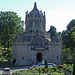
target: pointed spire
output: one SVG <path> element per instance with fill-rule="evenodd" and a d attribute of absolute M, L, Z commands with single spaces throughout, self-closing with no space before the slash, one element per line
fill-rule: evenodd
<path fill-rule="evenodd" d="M 34 9 L 37 9 L 37 6 L 35 1 L 34 5 Z"/>

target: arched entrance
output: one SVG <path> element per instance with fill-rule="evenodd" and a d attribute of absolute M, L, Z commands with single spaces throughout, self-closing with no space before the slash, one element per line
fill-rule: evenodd
<path fill-rule="evenodd" d="M 42 53 L 40 52 L 38 52 L 36 56 L 37 62 L 41 62 L 42 60 Z"/>

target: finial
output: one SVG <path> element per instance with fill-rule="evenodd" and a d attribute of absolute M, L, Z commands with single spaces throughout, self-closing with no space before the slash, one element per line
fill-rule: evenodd
<path fill-rule="evenodd" d="M 44 17 L 45 15 L 45 10 L 44 12 Z"/>
<path fill-rule="evenodd" d="M 28 14 L 28 10 L 27 9 L 26 16 Z"/>
<path fill-rule="evenodd" d="M 34 5 L 34 9 L 37 9 L 37 6 L 35 1 Z"/>

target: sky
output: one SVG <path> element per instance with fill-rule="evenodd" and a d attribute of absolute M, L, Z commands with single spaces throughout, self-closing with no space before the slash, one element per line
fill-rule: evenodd
<path fill-rule="evenodd" d="M 52 26 L 56 27 L 57 31 L 60 32 L 67 29 L 66 28 L 66 27 L 72 19 L 75 19 L 75 0 L 0 0 L 0 11 L 13 11 L 17 13 L 17 16 L 18 14 L 20 18 L 21 16 L 21 19 L 25 21 L 25 12 L 28 10 L 29 13 L 33 8 L 34 6 L 34 2 L 38 3 L 37 4 L 37 8 L 43 12 L 45 11 L 46 13 L 46 31 L 48 31 L 49 30 L 51 25 L 54 25 Z"/>

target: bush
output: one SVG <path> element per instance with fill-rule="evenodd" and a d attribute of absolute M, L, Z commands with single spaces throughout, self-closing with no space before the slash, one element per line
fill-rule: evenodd
<path fill-rule="evenodd" d="M 39 73 L 25 73 L 16 72 L 12 73 L 12 75 L 39 75 Z M 44 73 L 45 74 L 41 73 L 40 73 L 40 75 L 47 75 Z"/>
<path fill-rule="evenodd" d="M 61 65 L 57 66 L 52 66 L 48 68 L 42 67 L 43 68 L 36 67 L 32 68 L 34 67 L 30 67 L 30 69 L 26 69 L 13 73 L 13 75 L 39 75 L 39 71 L 40 73 L 40 75 L 47 75 L 45 74 L 50 75 L 66 75 L 64 74 L 68 75 L 72 73 L 73 67 L 70 65 L 66 66 L 68 65 L 63 66 L 65 65 Z M 69 71 L 70 69 L 71 71 L 72 72 Z M 63 67 L 63 68 L 62 69 L 62 67 Z"/>
<path fill-rule="evenodd" d="M 50 74 L 52 75 L 66 75 L 63 73 L 54 72 L 52 73 Z"/>
<path fill-rule="evenodd" d="M 63 65 L 58 65 L 58 68 L 63 68 Z"/>
<path fill-rule="evenodd" d="M 75 75 L 75 60 L 74 62 L 73 71 L 73 75 Z"/>
<path fill-rule="evenodd" d="M 46 59 L 45 62 L 45 68 L 48 68 L 48 63 Z"/>

